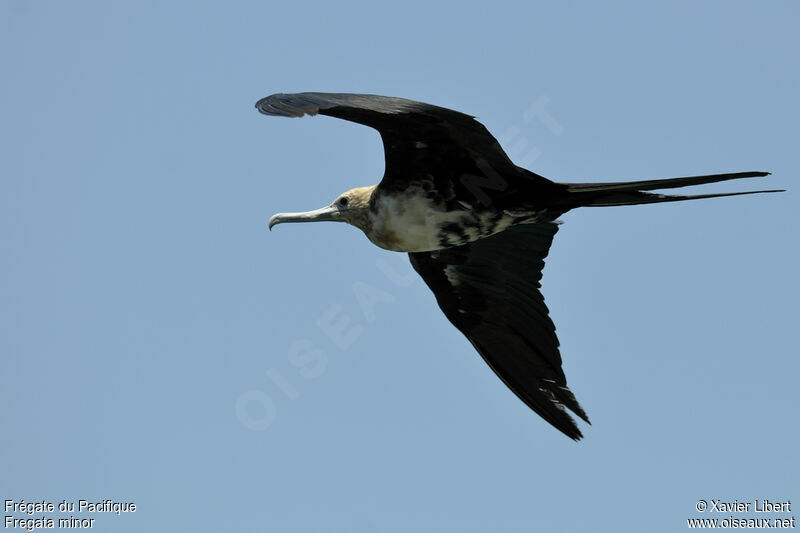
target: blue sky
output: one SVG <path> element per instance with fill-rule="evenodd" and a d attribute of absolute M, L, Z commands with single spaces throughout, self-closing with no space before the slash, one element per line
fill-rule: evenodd
<path fill-rule="evenodd" d="M 684 529 L 699 499 L 800 500 L 797 325 L 798 309 L 797 129 L 800 76 L 796 67 L 798 7 L 793 2 L 553 3 L 352 3 L 70 2 L 10 0 L 0 4 L 0 246 L 0 311 L 1 493 L 4 499 L 134 501 L 138 510 L 129 516 L 98 516 L 94 531 L 280 531 L 285 532 L 526 531 L 674 531 Z M 365 92 L 422 100 L 474 114 L 499 138 L 514 160 L 551 179 L 567 181 L 622 180 L 750 170 L 771 170 L 770 179 L 699 187 L 697 192 L 787 188 L 790 192 L 653 206 L 580 210 L 566 215 L 545 267 L 543 290 L 558 330 L 569 385 L 594 422 L 574 444 L 531 412 L 509 392 L 444 316 L 404 256 L 377 249 L 356 229 L 335 224 L 265 227 L 271 213 L 319 208 L 345 189 L 378 182 L 384 167 L 379 135 L 367 128 L 323 117 L 292 120 L 259 116 L 252 104 L 267 93 L 296 91 Z M 348 335 L 340 339 L 324 326 L 339 320 Z M 378 299 L 372 307 L 359 302 L 365 290 Z M 547 110 L 549 121 L 529 111 L 537 105 Z"/>

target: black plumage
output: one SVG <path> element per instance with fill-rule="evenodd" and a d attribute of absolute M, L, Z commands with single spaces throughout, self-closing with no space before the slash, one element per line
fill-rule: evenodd
<path fill-rule="evenodd" d="M 586 183 L 556 183 L 514 164 L 486 128 L 472 117 L 456 111 L 406 99 L 369 95 L 319 93 L 275 94 L 256 102 L 260 113 L 290 117 L 323 114 L 367 125 L 378 130 L 383 140 L 386 163 L 384 178 L 375 186 L 348 191 L 326 208 L 307 213 L 277 214 L 269 223 L 333 220 L 344 221 L 361 228 L 370 239 L 383 248 L 408 252 L 412 265 L 434 293 L 443 313 L 469 340 L 492 369 L 517 396 L 542 417 L 572 439 L 583 436 L 567 409 L 588 423 L 589 419 L 566 384 L 556 332 L 539 288 L 544 261 L 558 227 L 554 220 L 565 212 L 578 207 L 646 204 L 776 191 L 757 191 L 686 196 L 657 194 L 649 191 L 769 175 L 765 172 L 746 172 L 626 182 Z"/>

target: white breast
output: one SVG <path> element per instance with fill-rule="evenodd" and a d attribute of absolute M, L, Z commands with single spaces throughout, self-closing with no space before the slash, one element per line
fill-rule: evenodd
<path fill-rule="evenodd" d="M 371 233 L 367 234 L 371 241 L 382 248 L 396 251 L 409 252 L 431 251 L 461 244 L 477 239 L 507 228 L 513 221 L 513 217 L 505 216 L 492 231 L 488 231 L 488 220 L 478 219 L 472 210 L 467 209 L 452 211 L 439 210 L 436 205 L 421 194 L 408 193 L 400 196 L 381 195 L 376 201 L 375 210 L 371 215 Z M 443 229 L 454 223 L 462 227 L 464 235 L 457 239 L 453 234 L 453 242 L 441 242 L 447 236 Z M 465 220 L 476 224 L 464 224 Z M 482 232 L 479 227 L 485 228 Z"/>

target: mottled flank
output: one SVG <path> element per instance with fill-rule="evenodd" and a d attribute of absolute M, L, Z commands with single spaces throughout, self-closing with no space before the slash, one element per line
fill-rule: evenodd
<path fill-rule="evenodd" d="M 369 211 L 369 230 L 364 232 L 374 244 L 386 249 L 402 252 L 413 252 L 430 251 L 468 243 L 504 230 L 511 225 L 521 221 L 519 218 L 490 211 L 478 211 L 461 208 L 450 210 L 446 209 L 446 204 L 436 202 L 433 195 L 417 186 L 411 186 L 403 193 L 391 195 L 376 193 Z"/>
<path fill-rule="evenodd" d="M 369 95 L 320 93 L 274 94 L 259 101 L 255 106 L 264 114 L 292 117 L 321 114 L 349 120 L 375 128 L 383 140 L 386 163 L 385 175 L 378 185 L 348 190 L 327 207 L 304 213 L 280 213 L 270 218 L 270 227 L 283 222 L 340 221 L 359 227 L 376 246 L 409 254 L 412 265 L 430 287 L 445 315 L 469 340 L 495 373 L 525 404 L 566 435 L 577 440 L 583 435 L 568 410 L 588 423 L 589 418 L 567 386 L 554 327 L 539 289 L 544 260 L 557 230 L 556 218 L 572 209 L 584 206 L 636 205 L 745 194 L 753 192 L 671 196 L 648 191 L 768 175 L 762 171 L 625 182 L 595 183 L 557 183 L 513 164 L 492 135 L 471 116 L 448 109 L 406 99 Z"/>

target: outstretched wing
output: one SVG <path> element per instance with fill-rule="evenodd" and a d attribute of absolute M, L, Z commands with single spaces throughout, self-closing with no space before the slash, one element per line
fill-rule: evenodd
<path fill-rule="evenodd" d="M 458 193 L 463 176 L 478 176 L 499 190 L 507 190 L 508 184 L 491 184 L 493 176 L 502 176 L 506 180 L 534 179 L 539 176 L 524 171 L 513 164 L 495 139 L 484 126 L 471 116 L 456 111 L 420 102 L 400 98 L 371 95 L 308 92 L 291 94 L 274 94 L 258 101 L 255 106 L 262 114 L 293 117 L 321 114 L 340 118 L 369 126 L 379 131 L 383 140 L 386 162 L 386 173 L 380 185 L 383 190 L 403 190 L 416 181 L 434 179 L 436 190 L 448 197 Z"/>
<path fill-rule="evenodd" d="M 558 227 L 555 223 L 519 224 L 495 235 L 457 247 L 430 252 L 409 254 L 412 265 L 432 290 L 444 314 L 469 340 L 492 369 L 519 398 L 547 421 L 572 439 L 578 440 L 583 436 L 566 408 L 588 423 L 588 418 L 567 385 L 558 348 L 559 343 L 540 290 L 540 280 L 545 258 Z"/>

